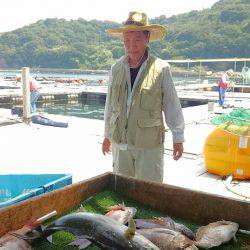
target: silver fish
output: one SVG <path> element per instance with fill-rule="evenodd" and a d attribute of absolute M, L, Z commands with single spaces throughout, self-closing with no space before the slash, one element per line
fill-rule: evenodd
<path fill-rule="evenodd" d="M 126 224 L 131 220 L 129 219 L 133 218 L 137 211 L 137 209 L 133 207 L 127 207 L 123 204 L 118 204 L 120 205 L 113 206 L 108 208 L 109 211 L 104 215 L 107 216 L 115 220 L 120 224 Z"/>
<path fill-rule="evenodd" d="M 19 238 L 21 237 L 17 237 L 14 235 L 24 235 L 30 232 L 34 229 L 36 228 L 40 228 L 41 223 L 50 218 L 56 215 L 56 211 L 53 211 L 41 217 L 36 219 L 35 218 L 31 218 L 23 227 L 13 232 L 14 231 L 7 233 L 7 234 L 0 238 L 0 250 L 30 250 L 32 249 L 30 244 L 23 239 Z"/>
<path fill-rule="evenodd" d="M 221 220 L 223 221 L 219 221 L 211 223 L 206 226 L 203 226 L 198 229 L 196 235 L 196 240 L 195 245 L 199 247 L 201 247 L 207 249 L 218 246 L 229 241 L 233 238 L 236 242 L 236 238 L 235 235 L 238 230 L 239 226 L 237 223 Z"/>
<path fill-rule="evenodd" d="M 3 250 L 30 250 L 32 249 L 30 245 L 28 243 L 21 239 L 15 238 L 16 239 L 12 239 L 2 245 L 0 243 L 0 249 Z"/>
<path fill-rule="evenodd" d="M 92 213 L 83 212 L 85 213 L 76 213 L 63 216 L 51 224 L 45 227 L 41 233 L 34 231 L 33 237 L 27 236 L 23 236 L 19 235 L 19 237 L 23 238 L 30 241 L 36 240 L 39 238 L 46 238 L 54 233 L 58 231 L 66 231 L 71 233 L 77 237 L 77 238 L 86 239 L 99 245 L 104 249 L 115 249 L 124 250 L 128 249 L 141 250 L 147 249 L 156 250 L 160 249 L 150 241 L 141 235 L 135 232 L 135 224 L 130 227 L 124 226 L 126 225 L 121 225 L 113 219 L 103 215 Z M 81 245 L 82 250 L 84 246 Z M 82 242 L 78 243 L 82 244 Z"/>
<path fill-rule="evenodd" d="M 32 249 L 30 244 L 29 244 L 24 240 L 16 237 L 8 233 L 0 238 L 0 250 L 30 250 Z M 15 231 L 15 233 L 20 234 L 24 234 L 31 230 L 29 228 L 25 226 L 24 227 Z M 12 233 L 14 233 L 13 231 Z"/>
<path fill-rule="evenodd" d="M 161 218 L 149 219 L 135 219 L 136 227 L 140 229 L 145 228 L 145 229 L 148 228 L 148 229 L 153 228 L 164 228 L 179 232 L 191 239 L 194 239 L 195 237 L 194 233 L 188 228 L 186 226 L 179 223 L 177 223 L 172 219 L 169 217 L 159 217 Z"/>
<path fill-rule="evenodd" d="M 148 239 L 156 245 L 162 250 L 172 250 L 187 249 L 191 250 L 191 249 L 195 250 L 199 249 L 194 245 L 194 242 L 182 234 L 178 232 L 169 229 L 163 228 L 153 228 L 149 229 L 141 229 L 137 230 L 138 233 L 142 235 Z"/>

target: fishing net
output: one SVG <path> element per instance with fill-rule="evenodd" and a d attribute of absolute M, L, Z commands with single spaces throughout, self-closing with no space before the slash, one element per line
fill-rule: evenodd
<path fill-rule="evenodd" d="M 223 114 L 219 116 L 213 118 L 211 121 L 212 124 L 217 125 L 222 129 L 235 134 L 243 136 L 250 136 L 250 110 L 244 109 L 245 108 L 242 108 L 234 110 L 228 114 Z"/>

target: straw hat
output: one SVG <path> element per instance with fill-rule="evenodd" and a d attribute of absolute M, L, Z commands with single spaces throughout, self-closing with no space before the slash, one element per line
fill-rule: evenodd
<path fill-rule="evenodd" d="M 234 75 L 234 71 L 231 69 L 230 69 L 226 72 L 229 76 L 233 76 Z"/>
<path fill-rule="evenodd" d="M 107 32 L 117 37 L 122 38 L 123 38 L 123 34 L 124 32 L 135 31 L 146 31 L 146 30 L 150 32 L 150 42 L 163 39 L 165 37 L 166 33 L 166 29 L 164 26 L 155 24 L 151 25 L 149 23 L 147 15 L 145 13 L 135 12 L 130 12 L 128 18 L 121 27 L 114 29 L 108 29 Z"/>

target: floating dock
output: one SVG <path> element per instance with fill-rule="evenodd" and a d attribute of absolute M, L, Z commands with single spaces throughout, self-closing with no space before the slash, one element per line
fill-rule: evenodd
<path fill-rule="evenodd" d="M 64 84 L 50 84 L 46 85 L 42 85 L 40 90 L 41 96 L 37 102 L 46 102 L 69 101 L 73 101 L 79 99 L 96 100 L 105 101 L 107 92 L 107 86 L 90 86 L 86 85 Z M 190 84 L 184 85 L 176 86 L 177 93 L 180 99 L 184 104 L 184 106 L 190 106 L 200 104 L 204 104 L 208 102 L 216 102 L 218 99 L 218 93 L 216 90 L 217 87 L 216 84 Z M 10 89 L 4 88 L 0 89 L 0 104 L 7 104 L 18 105 L 22 104 L 22 91 L 19 86 L 19 88 L 13 88 L 17 85 L 13 84 Z M 237 101 L 246 100 L 250 99 L 250 86 L 238 85 L 234 87 L 234 89 L 226 93 L 226 99 Z"/>
<path fill-rule="evenodd" d="M 9 109 L 0 109 L 0 120 L 3 124 L 0 129 L 1 145 L 1 151 L 0 166 L 2 174 L 11 174 L 32 173 L 36 174 L 49 173 L 68 173 L 72 174 L 74 183 L 86 179 L 108 171 L 112 171 L 112 160 L 111 155 L 102 155 L 101 148 L 103 137 L 104 122 L 101 120 L 94 120 L 82 118 L 43 114 L 47 117 L 55 120 L 69 123 L 69 128 L 58 128 L 32 124 L 27 125 L 18 120 L 18 118 L 11 116 Z M 230 109 L 223 109 L 216 106 L 213 112 L 208 111 L 208 105 L 202 105 L 198 106 L 183 108 L 186 127 L 185 134 L 184 155 L 179 161 L 174 161 L 172 157 L 172 136 L 169 130 L 166 134 L 164 161 L 164 183 L 189 189 L 201 191 L 242 200 L 250 203 L 249 199 L 239 196 L 228 191 L 225 186 L 225 182 L 223 177 L 209 174 L 204 166 L 203 151 L 204 142 L 207 136 L 215 127 L 210 123 L 210 119 L 216 115 L 216 113 L 230 112 Z M 233 181 L 234 187 L 245 195 L 250 196 L 250 181 Z"/>

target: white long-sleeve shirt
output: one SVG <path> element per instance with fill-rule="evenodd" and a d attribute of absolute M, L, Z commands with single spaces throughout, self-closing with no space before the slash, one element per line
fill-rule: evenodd
<path fill-rule="evenodd" d="M 163 97 L 162 110 L 164 113 L 166 125 L 170 128 L 173 138 L 173 143 L 180 143 L 184 142 L 184 129 L 185 125 L 181 107 L 180 102 L 175 89 L 171 73 L 169 64 L 165 61 L 165 65 L 163 68 L 163 74 L 162 89 Z M 137 85 L 143 71 L 147 67 L 148 59 L 143 62 L 138 73 L 134 83 L 133 89 L 131 91 L 130 69 L 127 60 L 127 56 L 125 55 L 119 60 L 123 60 L 126 68 L 126 78 L 128 86 L 127 109 L 127 118 L 129 115 L 131 104 L 132 98 Z M 110 138 L 108 125 L 108 121 L 110 118 L 111 113 L 109 95 L 110 97 L 110 87 L 109 85 L 107 94 L 105 107 L 104 120 L 105 124 L 104 131 L 104 138 Z M 109 84 L 113 77 L 113 71 L 111 66 L 111 70 L 109 76 Z"/>

